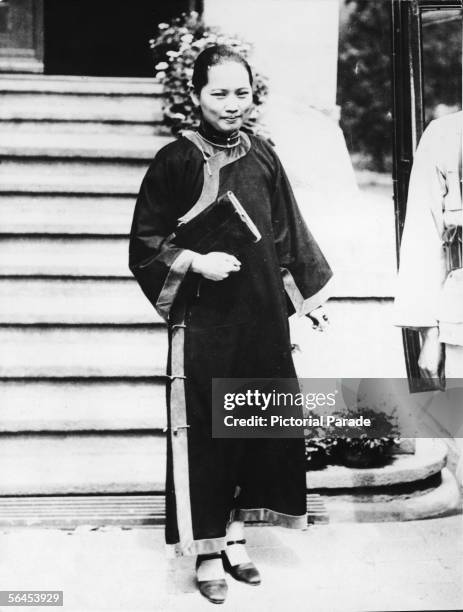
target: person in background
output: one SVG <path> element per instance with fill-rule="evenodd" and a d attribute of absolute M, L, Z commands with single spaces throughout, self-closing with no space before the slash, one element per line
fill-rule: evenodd
<path fill-rule="evenodd" d="M 434 119 L 424 131 L 415 154 L 410 179 L 405 223 L 401 244 L 398 283 L 394 308 L 395 312 L 394 320 L 397 325 L 420 331 L 421 347 L 418 364 L 423 377 L 429 379 L 463 379 L 463 277 L 461 236 L 463 216 L 461 181 L 462 173 L 462 125 L 463 115 L 461 111 Z M 463 482 L 462 441 L 457 432 L 453 432 L 460 450 L 460 459 L 457 471 L 458 479 Z"/>

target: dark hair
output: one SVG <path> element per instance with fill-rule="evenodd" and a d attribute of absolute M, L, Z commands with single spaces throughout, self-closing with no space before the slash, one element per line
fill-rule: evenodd
<path fill-rule="evenodd" d="M 209 68 L 215 65 L 233 62 L 241 64 L 246 70 L 249 76 L 251 87 L 253 83 L 253 76 L 250 66 L 245 58 L 231 48 L 225 45 L 215 45 L 207 48 L 199 54 L 195 62 L 192 77 L 192 84 L 195 92 L 198 96 L 202 89 L 208 82 L 208 72 Z"/>

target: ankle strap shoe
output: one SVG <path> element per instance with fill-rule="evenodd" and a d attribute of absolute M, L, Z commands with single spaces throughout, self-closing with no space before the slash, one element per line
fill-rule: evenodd
<path fill-rule="evenodd" d="M 260 574 L 253 562 L 249 562 L 243 563 L 232 566 L 225 551 L 222 552 L 223 564 L 225 570 L 235 579 L 241 582 L 243 582 L 252 586 L 258 586 L 261 582 Z M 227 546 L 235 544 L 245 545 L 247 540 L 243 539 L 242 540 L 228 541 Z"/>
<path fill-rule="evenodd" d="M 214 579 L 202 581 L 197 580 L 198 589 L 201 594 L 212 603 L 219 604 L 224 603 L 227 595 L 228 587 L 225 579 Z M 198 555 L 196 561 L 196 571 L 203 561 L 211 559 L 221 559 L 222 557 L 221 553 L 214 553 L 210 554 Z"/>

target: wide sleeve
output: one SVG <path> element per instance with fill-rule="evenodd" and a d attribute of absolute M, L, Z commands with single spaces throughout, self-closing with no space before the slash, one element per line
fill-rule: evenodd
<path fill-rule="evenodd" d="M 277 155 L 273 152 L 276 170 L 273 201 L 272 206 L 272 219 L 274 238 L 284 285 L 290 305 L 299 316 L 307 314 L 324 303 L 331 295 L 331 281 L 333 273 L 316 241 L 308 229 L 300 212 L 287 176 Z"/>
<path fill-rule="evenodd" d="M 431 123 L 423 134 L 414 158 L 409 185 L 406 216 L 400 251 L 400 262 L 394 310 L 394 323 L 399 326 L 413 328 L 438 326 L 437 313 L 439 297 L 446 274 L 445 256 L 443 246 L 443 224 L 442 203 L 446 193 L 445 176 L 439 162 L 441 144 L 436 124 Z"/>
<path fill-rule="evenodd" d="M 171 240 L 177 222 L 174 189 L 175 178 L 165 156 L 157 154 L 143 180 L 136 203 L 130 235 L 129 252 L 129 267 L 146 296 L 163 319 L 168 320 L 172 305 L 190 267 L 195 253 L 189 250 L 177 247 Z"/>

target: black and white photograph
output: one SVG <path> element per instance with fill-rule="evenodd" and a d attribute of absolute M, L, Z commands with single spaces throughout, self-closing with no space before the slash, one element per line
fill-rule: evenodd
<path fill-rule="evenodd" d="M 109 0 L 0 0 L 0 610 L 40 610 L 49 606 L 77 612 L 174 612 L 211 610 L 214 604 L 231 611 L 393 612 L 463 611 L 463 391 L 462 0 Z"/>

